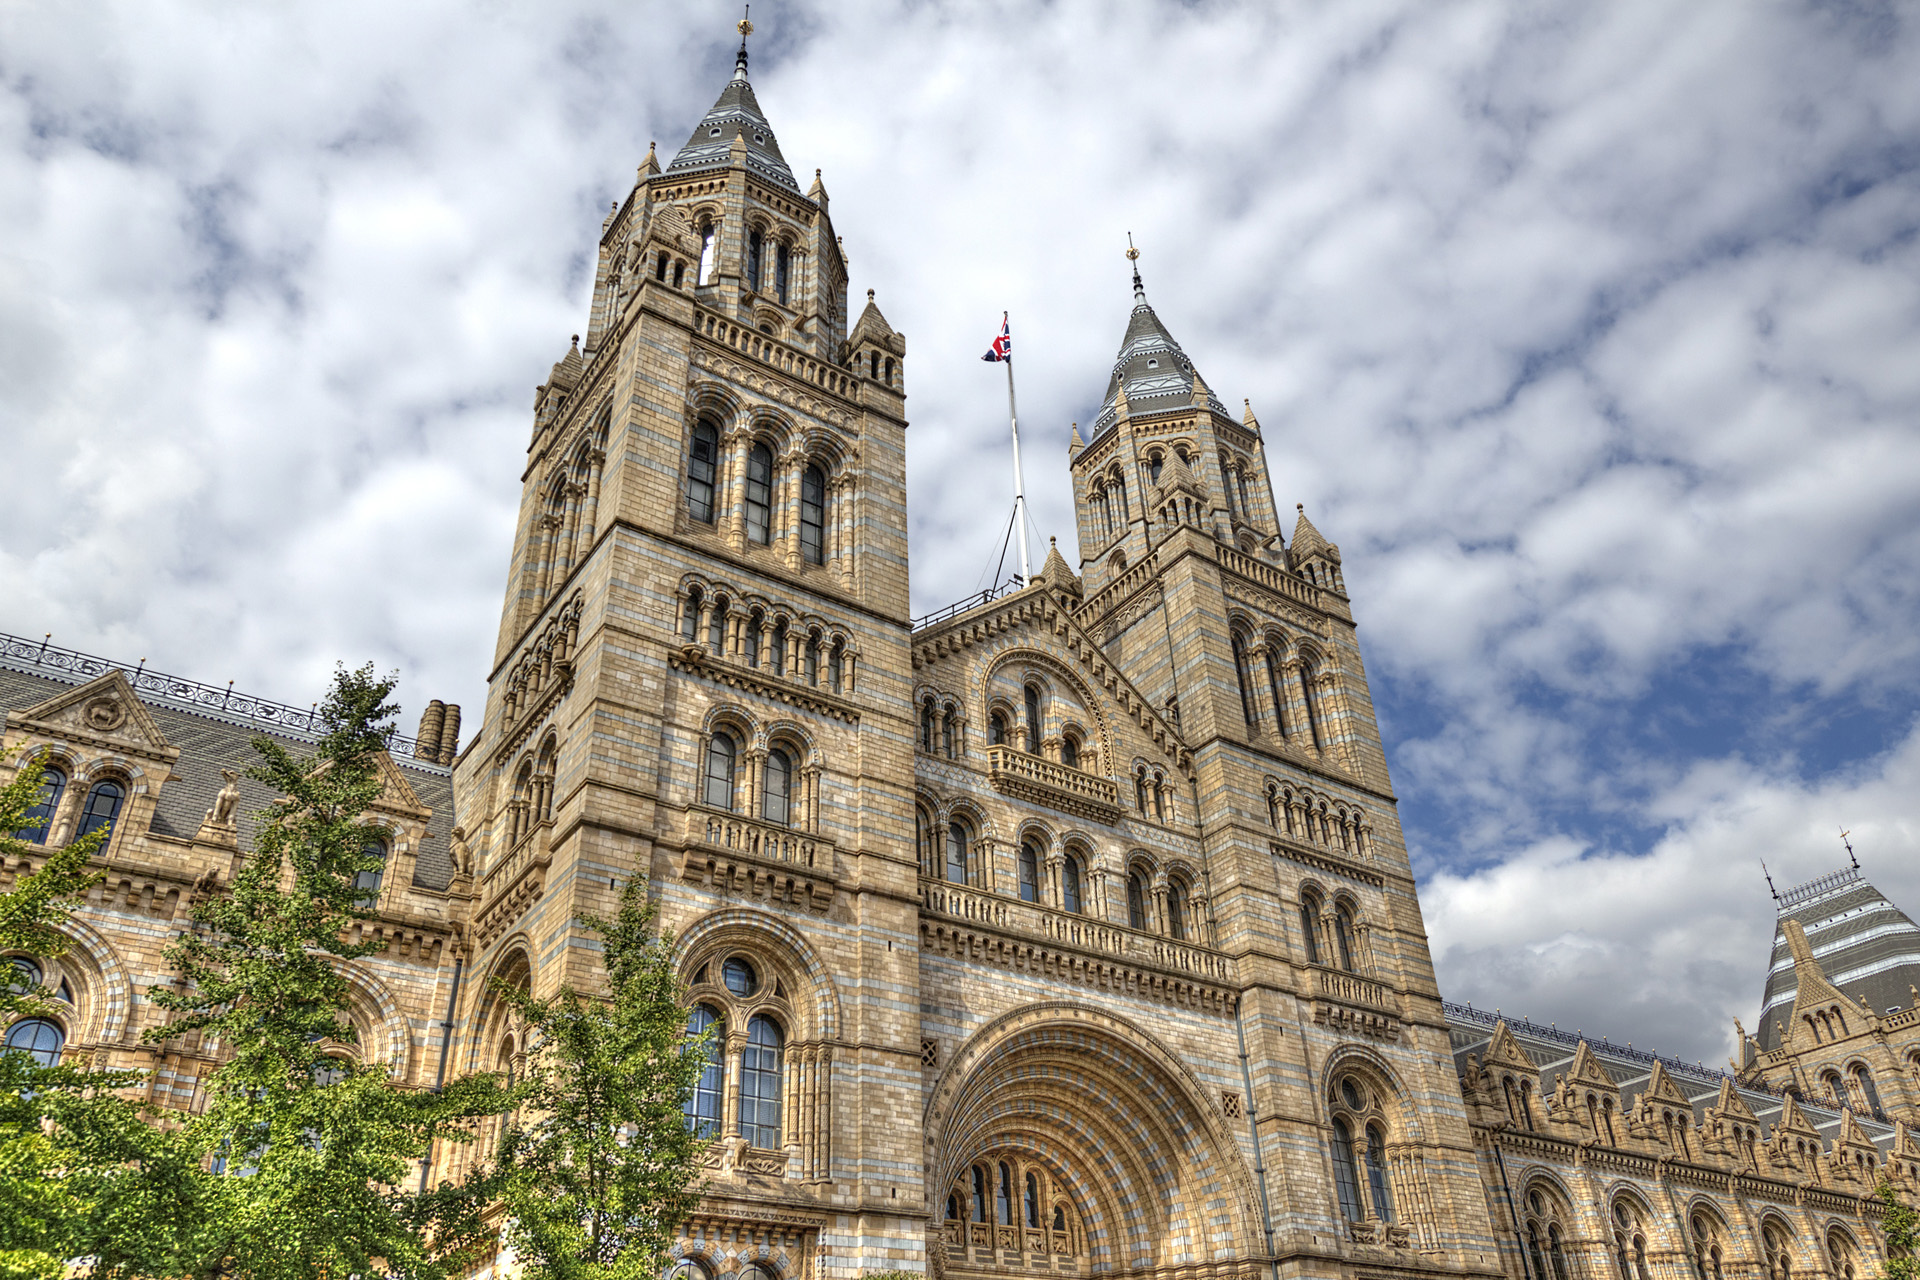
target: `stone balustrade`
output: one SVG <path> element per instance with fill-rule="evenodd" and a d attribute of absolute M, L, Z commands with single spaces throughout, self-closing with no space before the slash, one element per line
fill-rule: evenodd
<path fill-rule="evenodd" d="M 1120 812 L 1119 788 L 1112 780 L 1006 746 L 988 747 L 989 780 L 1002 793 L 1098 821 L 1111 822 Z"/>

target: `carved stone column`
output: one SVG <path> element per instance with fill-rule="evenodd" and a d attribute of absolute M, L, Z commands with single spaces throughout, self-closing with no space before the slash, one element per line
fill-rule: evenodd
<path fill-rule="evenodd" d="M 743 552 L 746 544 L 745 493 L 747 455 L 752 443 L 751 428 L 739 426 L 723 435 L 722 472 L 724 503 L 721 513 L 717 513 L 717 522 L 724 531 L 728 541 L 736 553 Z"/>
<path fill-rule="evenodd" d="M 766 757 L 766 750 L 758 748 L 747 750 L 745 775 L 746 789 L 744 799 L 739 811 L 747 816 L 756 818 L 760 816 L 759 809 Z"/>
<path fill-rule="evenodd" d="M 1288 717 L 1292 731 L 1288 736 L 1288 741 L 1303 748 L 1313 748 L 1313 735 L 1309 725 L 1307 713 L 1308 701 L 1300 660 L 1290 656 L 1282 665 L 1283 681 L 1291 713 Z"/>
<path fill-rule="evenodd" d="M 538 569 L 536 594 L 540 603 L 544 603 L 551 589 L 554 563 L 557 553 L 557 531 L 560 525 L 559 515 L 549 511 L 540 517 L 535 526 L 538 532 L 530 537 L 529 557 L 537 557 Z"/>
<path fill-rule="evenodd" d="M 600 492 L 601 479 L 606 457 L 604 450 L 596 448 L 589 451 L 586 456 L 589 468 L 586 491 L 583 527 L 585 534 L 585 547 L 590 550 L 597 530 L 597 509 Z"/>
<path fill-rule="evenodd" d="M 742 1056 L 747 1045 L 746 1032 L 742 1029 L 726 1034 L 723 1076 L 725 1082 L 720 1134 L 726 1139 L 735 1140 L 741 1139 L 740 1116 L 740 1084 Z"/>
<path fill-rule="evenodd" d="M 1171 937 L 1170 923 L 1167 908 L 1167 902 L 1170 890 L 1165 873 L 1161 871 L 1156 873 L 1150 885 L 1150 894 L 1154 918 L 1149 923 L 1149 928 L 1160 935 Z"/>
<path fill-rule="evenodd" d="M 1042 904 L 1058 910 L 1065 910 L 1063 884 L 1065 852 L 1056 838 L 1045 859 L 1045 873 L 1039 890 Z"/>
<path fill-rule="evenodd" d="M 807 831 L 817 833 L 819 829 L 820 781 L 823 770 L 817 762 L 809 762 L 802 770 L 804 805 L 804 827 Z"/>
<path fill-rule="evenodd" d="M 1248 678 L 1252 683 L 1258 721 L 1255 731 L 1270 734 L 1277 738 L 1282 737 L 1282 720 L 1274 697 L 1270 669 L 1270 649 L 1262 639 L 1247 649 Z"/>
<path fill-rule="evenodd" d="M 714 609 L 713 597 L 710 593 L 703 596 L 697 617 L 695 634 L 691 642 L 700 646 L 704 649 L 710 649 L 709 640 L 712 628 Z"/>

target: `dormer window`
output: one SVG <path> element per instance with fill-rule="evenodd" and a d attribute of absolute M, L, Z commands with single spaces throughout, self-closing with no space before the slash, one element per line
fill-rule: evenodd
<path fill-rule="evenodd" d="M 710 128 L 709 133 L 709 137 L 719 137 L 722 133 L 722 129 L 717 125 Z"/>
<path fill-rule="evenodd" d="M 1152 369 L 1157 369 L 1158 365 L 1157 359 L 1150 359 L 1147 363 L 1147 368 Z"/>

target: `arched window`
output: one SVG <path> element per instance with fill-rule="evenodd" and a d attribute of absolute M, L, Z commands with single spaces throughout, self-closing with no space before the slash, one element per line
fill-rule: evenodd
<path fill-rule="evenodd" d="M 756 443 L 749 452 L 746 479 L 746 514 L 748 539 L 765 546 L 770 542 L 771 492 L 773 465 L 772 450 L 764 443 Z"/>
<path fill-rule="evenodd" d="M 1867 1110 L 1878 1117 L 1882 1112 L 1880 1099 L 1870 1074 L 1864 1065 L 1856 1065 L 1853 1070 L 1856 1085 Z"/>
<path fill-rule="evenodd" d="M 1829 1233 L 1828 1250 L 1831 1260 L 1834 1280 L 1857 1280 L 1858 1274 L 1857 1254 L 1852 1241 L 1845 1233 L 1836 1228 Z"/>
<path fill-rule="evenodd" d="M 691 1037 L 713 1030 L 705 1050 L 706 1062 L 685 1107 L 686 1123 L 698 1137 L 712 1137 L 718 1134 L 724 1095 L 723 1024 L 718 1012 L 707 1005 L 696 1006 L 689 1021 L 688 1032 Z"/>
<path fill-rule="evenodd" d="M 1318 937 L 1319 919 L 1321 908 L 1318 898 L 1310 893 L 1303 893 L 1300 900 L 1300 922 L 1306 962 L 1315 965 L 1322 964 Z"/>
<path fill-rule="evenodd" d="M 800 542 L 803 559 L 808 563 L 818 565 L 824 563 L 825 485 L 824 472 L 817 466 L 809 465 L 802 475 L 800 509 Z"/>
<path fill-rule="evenodd" d="M 1175 940 L 1185 940 L 1187 936 L 1187 907 L 1185 887 L 1177 881 L 1169 880 L 1166 900 L 1166 909 L 1168 932 Z"/>
<path fill-rule="evenodd" d="M 356 891 L 355 907 L 362 910 L 371 910 L 377 902 L 384 875 L 384 869 L 388 854 L 387 846 L 378 839 L 369 839 L 363 846 L 361 851 L 363 858 L 377 859 L 376 865 L 362 868 L 356 873 L 353 886 Z"/>
<path fill-rule="evenodd" d="M 1039 857 L 1037 849 L 1031 841 L 1023 841 L 1020 846 L 1019 855 L 1019 895 L 1022 901 L 1036 904 L 1039 900 Z"/>
<path fill-rule="evenodd" d="M 745 631 L 744 640 L 745 657 L 748 667 L 757 668 L 761 665 L 761 652 L 763 640 L 763 622 L 761 613 L 756 612 L 750 615 Z"/>
<path fill-rule="evenodd" d="M 737 747 L 731 735 L 723 731 L 717 731 L 712 735 L 706 755 L 706 764 L 704 774 L 704 803 L 711 807 L 729 810 L 733 808 L 735 763 Z"/>
<path fill-rule="evenodd" d="M 950 883 L 968 884 L 968 857 L 969 831 L 961 821 L 950 821 L 948 828 L 946 852 L 946 878 Z"/>
<path fill-rule="evenodd" d="M 769 751 L 766 762 L 763 807 L 763 818 L 770 823 L 788 825 L 790 821 L 792 788 L 792 759 L 783 748 L 775 748 Z"/>
<path fill-rule="evenodd" d="M 1148 466 L 1150 479 L 1155 485 L 1160 482 L 1164 464 L 1164 455 L 1157 451 L 1149 455 Z"/>
<path fill-rule="evenodd" d="M 836 643 L 831 650 L 828 666 L 831 691 L 836 694 L 841 694 L 844 671 L 843 643 Z"/>
<path fill-rule="evenodd" d="M 786 675 L 786 662 L 789 636 L 786 618 L 782 618 L 775 621 L 768 650 L 768 667 L 776 675 Z"/>
<path fill-rule="evenodd" d="M 749 232 L 746 270 L 748 290 L 757 291 L 761 289 L 764 254 L 764 237 L 762 231 L 756 227 Z"/>
<path fill-rule="evenodd" d="M 1056 1204 L 1054 1208 L 1051 1229 L 1057 1233 L 1064 1233 L 1068 1230 L 1066 1221 L 1065 1208 L 1064 1204 Z"/>
<path fill-rule="evenodd" d="M 664 1280 L 713 1280 L 711 1271 L 698 1259 L 687 1258 L 677 1262 L 667 1274 Z"/>
<path fill-rule="evenodd" d="M 997 1165 L 996 1196 L 996 1220 L 999 1225 L 1012 1225 L 1012 1205 L 1011 1174 L 1007 1163 L 1001 1162 Z"/>
<path fill-rule="evenodd" d="M 930 754 L 933 752 L 936 720 L 936 705 L 934 699 L 930 696 L 923 700 L 920 712 L 920 740 L 921 750 Z"/>
<path fill-rule="evenodd" d="M 114 822 L 124 801 L 125 789 L 120 783 L 109 779 L 94 784 L 86 799 L 75 840 L 80 839 Z"/>
<path fill-rule="evenodd" d="M 1025 687 L 1025 705 L 1027 724 L 1025 750 L 1030 754 L 1039 754 L 1043 727 L 1041 712 L 1040 692 L 1037 686 L 1029 685 Z"/>
<path fill-rule="evenodd" d="M 1762 1236 L 1764 1269 L 1767 1280 L 1791 1280 L 1791 1251 L 1787 1234 L 1777 1221 L 1769 1220 L 1763 1226 Z M 1846 1274 L 1839 1264 L 1840 1259 L 1835 1257 L 1835 1280 L 1844 1280 Z"/>
<path fill-rule="evenodd" d="M 714 503 L 716 469 L 718 454 L 718 431 L 713 423 L 703 420 L 696 422 L 691 435 L 688 470 L 688 516 L 694 521 L 711 524 L 715 517 Z"/>
<path fill-rule="evenodd" d="M 894 381 L 895 371 L 895 362 L 892 358 L 888 358 L 885 363 L 884 380 L 886 384 L 892 385 Z"/>
<path fill-rule="evenodd" d="M 699 618 L 703 596 L 701 589 L 697 587 L 689 589 L 683 605 L 682 638 L 687 644 L 698 643 Z"/>
<path fill-rule="evenodd" d="M 1342 1213 L 1349 1221 L 1360 1222 L 1365 1216 L 1360 1206 L 1352 1132 L 1344 1117 L 1335 1117 L 1332 1122 L 1332 1153 L 1338 1199 Z"/>
<path fill-rule="evenodd" d="M 704 285 L 712 283 L 717 255 L 717 229 L 711 221 L 705 221 L 700 228 L 701 246 L 697 280 L 697 284 Z"/>
<path fill-rule="evenodd" d="M 782 1036 L 778 1027 L 768 1018 L 758 1015 L 749 1021 L 747 1043 L 742 1053 L 739 1109 L 740 1131 L 751 1146 L 768 1150 L 781 1146 Z"/>
<path fill-rule="evenodd" d="M 987 1222 L 987 1178 L 984 1168 L 976 1165 L 971 1170 L 973 1208 L 972 1222 L 981 1223 Z"/>
<path fill-rule="evenodd" d="M 1723 1280 L 1723 1267 L 1724 1250 L 1717 1224 L 1706 1213 L 1695 1213 L 1690 1224 L 1693 1241 L 1693 1261 L 1699 1280 Z"/>
<path fill-rule="evenodd" d="M 1248 726 L 1256 726 L 1258 721 L 1256 706 L 1249 677 L 1249 665 L 1246 645 L 1240 634 L 1236 632 L 1231 635 L 1231 644 L 1244 720 Z"/>
<path fill-rule="evenodd" d="M 955 1221 L 959 1219 L 959 1203 L 957 1195 L 948 1195 L 946 1202 L 946 1220 Z"/>
<path fill-rule="evenodd" d="M 57 768 L 47 767 L 43 772 L 39 796 L 34 806 L 26 812 L 23 826 L 13 834 L 17 840 L 43 844 L 49 833 L 52 821 L 67 784 L 66 774 Z"/>
<path fill-rule="evenodd" d="M 1061 873 L 1062 903 L 1063 909 L 1070 913 L 1079 914 L 1083 912 L 1082 897 L 1082 866 L 1078 856 L 1070 852 L 1065 856 Z"/>
<path fill-rule="evenodd" d="M 790 249 L 785 243 L 778 243 L 775 252 L 775 293 L 780 305 L 787 305 L 789 300 L 790 260 Z"/>
<path fill-rule="evenodd" d="M 1146 890 L 1143 876 L 1137 871 L 1130 871 L 1127 877 L 1126 888 L 1128 916 L 1130 926 L 1139 930 L 1148 929 L 1148 915 L 1146 903 Z"/>
<path fill-rule="evenodd" d="M 9 1051 L 23 1053 L 40 1066 L 51 1067 L 59 1065 L 65 1038 L 64 1030 L 56 1021 L 44 1018 L 27 1018 L 14 1023 L 7 1029 L 4 1040 L 4 1048 Z"/>
<path fill-rule="evenodd" d="M 989 746 L 1002 746 L 1007 745 L 1008 736 L 1007 731 L 1007 721 L 1003 712 L 993 711 L 989 719 Z"/>
<path fill-rule="evenodd" d="M 1136 802 L 1138 810 L 1143 817 L 1147 813 L 1148 803 L 1148 786 L 1145 768 L 1136 769 L 1135 778 Z"/>
<path fill-rule="evenodd" d="M 1334 928 L 1340 968 L 1351 972 L 1355 970 L 1353 929 L 1351 913 L 1345 904 L 1337 905 L 1334 915 Z"/>
<path fill-rule="evenodd" d="M 1301 684 L 1304 702 L 1304 709 L 1313 745 L 1316 751 L 1324 749 L 1322 716 L 1318 707 L 1314 689 L 1317 673 L 1314 669 L 1309 667 L 1301 671 L 1302 680 Z"/>
<path fill-rule="evenodd" d="M 1384 1132 L 1378 1124 L 1369 1124 L 1366 1128 L 1366 1162 L 1368 1189 L 1375 1215 L 1383 1221 L 1392 1221 L 1394 1216 L 1387 1175 Z M 1566 1280 L 1563 1270 L 1558 1280 Z"/>
<path fill-rule="evenodd" d="M 948 758 L 956 758 L 956 723 L 958 716 L 957 710 L 949 704 L 941 720 L 941 735 L 944 755 Z"/>
<path fill-rule="evenodd" d="M 1061 751 L 1061 764 L 1071 768 L 1080 768 L 1080 754 L 1081 744 L 1077 734 L 1070 732 L 1063 736 Z"/>
<path fill-rule="evenodd" d="M 1026 1226 L 1031 1229 L 1041 1228 L 1040 1213 L 1040 1199 L 1036 1175 L 1029 1171 L 1025 1176 L 1025 1196 L 1024 1205 Z"/>
<path fill-rule="evenodd" d="M 655 279 L 660 282 L 666 282 L 669 259 L 666 252 L 662 251 L 657 256 L 655 272 Z"/>
<path fill-rule="evenodd" d="M 711 611 L 707 637 L 708 648 L 714 655 L 719 656 L 724 652 L 726 636 L 725 632 L 729 601 L 725 596 L 716 596 Z"/>
<path fill-rule="evenodd" d="M 685 263 L 676 261 L 673 267 L 672 286 L 677 289 L 683 286 L 685 267 Z"/>

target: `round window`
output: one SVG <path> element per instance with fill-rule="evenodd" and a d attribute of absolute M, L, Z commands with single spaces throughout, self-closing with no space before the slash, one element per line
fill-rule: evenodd
<path fill-rule="evenodd" d="M 722 970 L 723 982 L 728 991 L 737 996 L 744 997 L 752 995 L 757 988 L 757 976 L 751 964 L 743 958 L 735 957 L 726 961 Z"/>
<path fill-rule="evenodd" d="M 722 128 L 715 126 L 709 129 L 709 137 L 719 137 L 722 133 Z"/>
<path fill-rule="evenodd" d="M 8 961 L 14 971 L 10 985 L 11 990 L 16 993 L 23 993 L 42 982 L 43 972 L 35 961 L 23 956 L 8 957 Z"/>
<path fill-rule="evenodd" d="M 1354 1080 L 1350 1077 L 1342 1080 L 1340 1087 L 1341 1096 L 1347 1106 L 1355 1110 L 1364 1109 L 1366 1102 L 1364 1094 Z"/>

